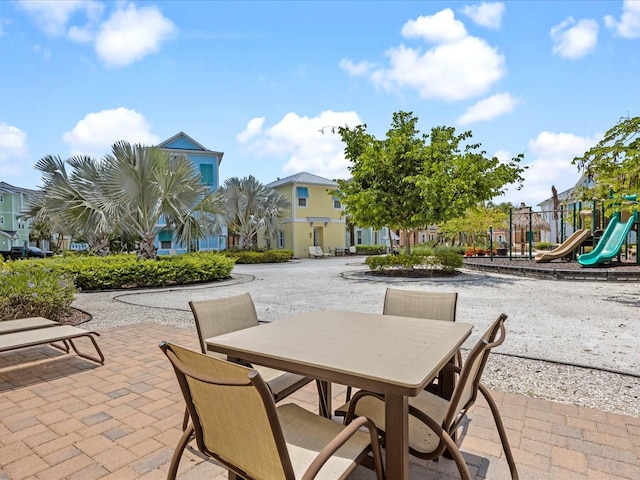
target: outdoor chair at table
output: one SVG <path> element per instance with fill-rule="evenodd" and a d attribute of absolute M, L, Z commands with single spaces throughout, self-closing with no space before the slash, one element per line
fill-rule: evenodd
<path fill-rule="evenodd" d="M 409 398 L 409 450 L 412 455 L 427 460 L 438 459 L 447 449 L 455 461 L 462 479 L 471 480 L 471 475 L 457 444 L 453 439 L 457 430 L 471 406 L 475 403 L 478 390 L 483 394 L 493 415 L 510 470 L 512 479 L 519 479 L 517 470 L 497 405 L 487 389 L 479 382 L 491 349 L 502 344 L 505 337 L 504 322 L 508 316 L 501 314 L 470 352 L 461 369 L 451 364 L 447 365 L 459 373 L 459 378 L 450 401 L 424 390 L 416 397 Z M 349 403 L 342 408 L 347 410 L 344 424 L 348 424 L 355 418 L 364 416 L 373 420 L 383 437 L 385 430 L 385 396 L 360 389 L 353 397 Z"/>
<path fill-rule="evenodd" d="M 385 295 L 383 310 L 383 315 L 391 315 L 447 321 L 455 321 L 458 292 L 433 292 L 387 288 Z M 442 385 L 446 383 L 445 375 L 441 372 L 436 380 L 426 388 L 442 396 L 445 392 Z M 352 388 L 347 385 L 346 394 L 346 401 L 351 400 Z M 459 350 L 455 358 L 456 364 L 461 366 L 461 356 Z M 335 414 L 340 417 L 345 415 L 345 411 L 336 410 Z M 453 385 L 449 384 L 449 390 L 453 390 Z"/>
<path fill-rule="evenodd" d="M 277 407 L 266 383 L 257 371 L 243 366 L 163 342 L 160 347 L 172 364 L 182 391 L 192 421 L 178 442 L 171 461 L 167 478 L 171 480 L 175 479 L 181 457 L 191 437 L 194 433 L 199 451 L 221 462 L 228 470 L 228 479 L 265 480 L 281 479 L 286 480 L 325 480 L 344 479 L 372 453 L 378 480 L 384 479 L 382 462 L 376 429 L 372 422 L 362 416 L 347 427 L 312 413 L 295 404 L 287 404 Z M 361 431 L 364 426 L 369 432 Z"/>
<path fill-rule="evenodd" d="M 222 335 L 235 331 L 260 325 L 254 304 L 249 292 L 241 295 L 198 301 L 190 301 L 189 305 L 193 313 L 202 353 L 223 359 L 227 359 L 225 355 L 207 351 L 205 339 L 211 337 Z M 266 382 L 273 395 L 275 401 L 277 402 L 308 384 L 313 380 L 305 376 L 257 365 L 254 367 Z M 183 427 L 186 428 L 188 417 L 186 411 Z"/>

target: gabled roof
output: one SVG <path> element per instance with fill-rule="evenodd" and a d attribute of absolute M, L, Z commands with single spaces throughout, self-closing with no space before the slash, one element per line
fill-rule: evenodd
<path fill-rule="evenodd" d="M 40 192 L 39 191 L 25 188 L 17 187 L 11 185 L 3 181 L 0 181 L 0 192 L 10 193 L 12 194 L 25 193 L 30 195 L 34 195 Z"/>
<path fill-rule="evenodd" d="M 196 154 L 200 153 L 217 155 L 220 163 L 224 154 L 223 152 L 213 151 L 208 149 L 188 135 L 182 131 L 157 145 L 160 148 L 182 152 L 189 154 Z"/>
<path fill-rule="evenodd" d="M 574 186 L 557 194 L 559 201 L 571 200 L 574 192 L 578 187 L 593 185 L 593 180 L 589 179 L 586 173 L 583 173 L 576 182 Z M 537 204 L 537 206 L 543 206 L 548 203 L 551 202 L 553 197 L 548 197 L 548 198 Z"/>
<path fill-rule="evenodd" d="M 305 172 L 301 172 L 296 174 L 277 180 L 266 185 L 267 187 L 274 188 L 289 184 L 297 184 L 316 185 L 332 187 L 337 187 L 338 183 L 332 180 Z"/>

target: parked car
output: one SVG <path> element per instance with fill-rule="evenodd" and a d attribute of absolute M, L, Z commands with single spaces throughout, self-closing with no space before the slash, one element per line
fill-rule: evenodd
<path fill-rule="evenodd" d="M 24 247 L 20 246 L 13 246 L 11 250 L 5 251 L 0 251 L 0 255 L 1 255 L 6 259 L 11 259 L 13 260 L 23 258 L 42 258 L 49 257 L 53 256 L 53 252 L 47 250 L 43 250 L 37 247 L 31 246 Z"/>

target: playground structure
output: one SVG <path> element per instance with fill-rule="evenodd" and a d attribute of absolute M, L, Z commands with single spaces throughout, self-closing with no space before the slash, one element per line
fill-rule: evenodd
<path fill-rule="evenodd" d="M 570 255 L 582 245 L 588 239 L 592 237 L 592 233 L 590 229 L 586 228 L 582 228 L 573 232 L 569 238 L 555 249 L 550 251 L 537 253 L 535 257 L 535 261 L 540 263 L 547 262 L 557 259 L 566 257 Z M 580 212 L 580 215 L 583 226 L 587 216 L 592 215 L 592 211 L 588 210 L 584 210 Z"/>
<path fill-rule="evenodd" d="M 582 210 L 580 201 L 574 205 L 573 211 L 565 216 L 562 207 L 554 215 L 559 213 L 560 233 L 564 233 L 564 224 L 568 217 L 572 217 L 573 225 L 573 233 L 557 247 L 552 251 L 538 252 L 535 256 L 535 262 L 543 263 L 562 258 L 577 260 L 580 265 L 586 267 L 596 266 L 609 262 L 622 255 L 622 248 L 625 247 L 625 259 L 629 252 L 628 244 L 629 234 L 635 227 L 636 235 L 636 253 L 640 248 L 640 224 L 638 211 L 634 209 L 633 213 L 623 212 L 624 218 L 619 211 L 610 219 L 605 230 L 599 229 L 598 225 L 604 226 L 604 222 L 600 222 L 604 217 L 604 207 L 600 212 L 596 207 L 597 201 L 593 201 L 593 210 Z M 528 212 L 524 211 L 524 216 L 528 215 L 528 223 L 520 217 L 519 224 L 514 223 L 513 213 L 510 212 L 509 242 L 508 257 L 513 260 L 514 243 L 514 224 L 522 229 L 524 223 L 526 230 L 526 241 L 528 245 L 528 255 L 525 255 L 523 235 L 520 231 L 520 246 L 521 254 L 519 258 L 533 259 L 534 217 L 552 211 L 534 212 L 527 206 Z M 624 196 L 624 203 L 638 205 L 637 196 Z M 579 254 L 579 250 L 586 246 L 592 246 L 593 250 L 587 253 Z M 585 220 L 591 216 L 592 221 L 589 229 L 585 225 Z M 519 217 L 523 216 L 522 207 L 517 210 Z M 640 259 L 636 254 L 636 263 L 640 265 Z M 489 241 L 492 245 L 492 235 Z"/>

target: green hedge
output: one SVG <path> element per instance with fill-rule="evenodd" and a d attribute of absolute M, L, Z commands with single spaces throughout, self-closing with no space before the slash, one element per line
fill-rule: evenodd
<path fill-rule="evenodd" d="M 383 244 L 372 244 L 370 245 L 356 245 L 356 254 L 361 255 L 379 255 L 387 253 L 387 246 Z"/>
<path fill-rule="evenodd" d="M 229 251 L 220 252 L 224 255 L 235 260 L 235 264 L 249 264 L 272 263 L 281 263 L 289 261 L 293 256 L 293 251 L 289 250 L 273 250 L 261 251 L 239 250 L 233 250 Z"/>
<path fill-rule="evenodd" d="M 372 271 L 382 272 L 390 270 L 412 270 L 417 268 L 424 269 L 439 270 L 445 272 L 454 272 L 457 268 L 461 268 L 463 265 L 462 255 L 454 252 L 446 251 L 441 251 L 430 255 L 414 254 L 407 255 L 405 254 L 378 256 L 366 258 L 365 262 Z"/>
<path fill-rule="evenodd" d="M 58 257 L 49 259 L 25 260 L 4 263 L 5 269 L 28 274 L 32 272 L 47 271 L 57 274 L 59 278 L 71 278 L 80 290 L 94 290 L 141 287 L 156 287 L 214 281 L 229 278 L 235 263 L 234 259 L 217 253 L 199 252 L 172 256 L 163 256 L 156 260 L 138 260 L 134 254 L 122 254 L 103 257 L 89 256 Z"/>
<path fill-rule="evenodd" d="M 40 316 L 54 320 L 62 320 L 69 312 L 76 289 L 72 279 L 49 270 L 37 268 L 31 271 L 12 271 L 11 264 L 25 264 L 27 260 L 18 262 L 6 262 L 0 270 L 0 320 L 9 320 L 21 318 Z"/>

